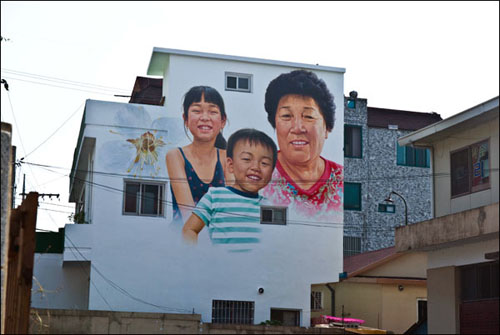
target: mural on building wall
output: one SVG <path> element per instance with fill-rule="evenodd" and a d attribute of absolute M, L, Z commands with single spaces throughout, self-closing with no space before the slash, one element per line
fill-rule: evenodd
<path fill-rule="evenodd" d="M 183 236 L 186 241 L 196 243 L 200 232 L 207 227 L 212 244 L 222 245 L 231 252 L 249 252 L 260 242 L 265 225 L 261 223 L 278 225 L 312 223 L 342 223 L 342 205 L 343 189 L 342 166 L 322 156 L 324 144 L 334 127 L 335 113 L 334 99 L 325 83 L 311 72 L 299 70 L 280 75 L 268 84 L 264 103 L 268 121 L 276 132 L 278 152 L 272 139 L 265 134 L 256 130 L 240 130 L 230 136 L 227 151 L 216 148 L 217 138 L 226 124 L 227 118 L 223 98 L 217 90 L 204 86 L 193 87 L 186 93 L 183 104 L 183 117 L 185 126 L 192 135 L 192 142 L 186 146 L 172 149 L 167 155 L 167 166 L 172 184 L 172 195 L 174 211 L 174 221 L 183 224 Z M 261 210 L 261 206 L 268 206 L 267 211 Z"/>
<path fill-rule="evenodd" d="M 208 86 L 195 86 L 188 89 L 183 98 L 180 116 L 163 117 L 164 109 L 132 104 L 123 105 L 112 117 L 113 128 L 109 129 L 107 140 L 102 142 L 99 153 L 104 168 L 142 179 L 141 185 L 126 187 L 135 187 L 132 195 L 126 194 L 124 202 L 143 208 L 147 205 L 153 208 L 148 213 L 165 217 L 168 223 L 175 231 L 168 239 L 198 243 L 200 235 L 203 244 L 234 253 L 250 252 L 267 239 L 273 234 L 282 233 L 291 226 L 306 228 L 328 223 L 341 233 L 343 217 L 343 176 L 342 157 L 335 157 L 323 148 L 328 144 L 330 149 L 342 145 L 342 127 L 337 127 L 334 133 L 336 107 L 333 96 L 325 82 L 310 71 L 297 70 L 280 74 L 270 81 L 262 99 L 265 112 L 255 113 L 260 119 L 259 124 L 269 124 L 274 130 L 273 135 L 254 129 L 241 132 L 246 126 L 231 110 L 227 112 L 223 96 L 215 88 Z M 145 177 L 165 182 L 166 187 L 142 185 Z M 231 145 L 231 132 L 239 134 Z M 311 237 L 316 233 L 310 228 Z"/>
<path fill-rule="evenodd" d="M 165 117 L 159 117 L 153 120 L 147 110 L 142 106 L 131 104 L 127 104 L 115 112 L 113 116 L 112 123 L 115 127 L 109 129 L 109 133 L 115 135 L 118 139 L 107 141 L 104 143 L 100 151 L 100 156 L 106 168 L 136 177 L 140 176 L 153 177 L 163 176 L 163 158 L 166 153 L 167 145 L 177 144 L 183 133 L 179 133 L 177 123 L 177 119 Z"/>

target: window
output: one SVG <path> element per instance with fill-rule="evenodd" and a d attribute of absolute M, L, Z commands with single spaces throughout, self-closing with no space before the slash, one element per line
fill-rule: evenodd
<path fill-rule="evenodd" d="M 354 158 L 362 158 L 362 127 L 358 126 L 344 125 L 344 156 Z"/>
<path fill-rule="evenodd" d="M 124 201 L 124 214 L 158 216 L 163 216 L 163 211 L 164 203 L 163 199 L 164 195 L 164 185 L 161 184 L 125 181 Z"/>
<path fill-rule="evenodd" d="M 427 320 L 427 300 L 423 299 L 417 299 L 417 322 L 423 321 Z"/>
<path fill-rule="evenodd" d="M 486 140 L 461 149 L 451 153 L 450 157 L 451 185 L 451 196 L 457 196 L 479 191 L 486 189 L 490 187 L 489 168 L 489 141 Z"/>
<path fill-rule="evenodd" d="M 400 146 L 397 142 L 397 165 L 417 167 L 426 167 L 426 168 L 430 167 L 430 150 L 423 148 L 418 148 L 407 146 Z"/>
<path fill-rule="evenodd" d="M 391 213 L 395 213 L 395 205 L 391 204 L 379 204 L 378 207 L 378 212 Z"/>
<path fill-rule="evenodd" d="M 346 257 L 358 254 L 361 252 L 361 238 L 359 237 L 345 236 L 343 238 L 343 243 L 344 257 Z"/>
<path fill-rule="evenodd" d="M 286 225 L 286 207 L 277 207 L 265 206 L 261 206 L 261 224 L 267 224 Z"/>
<path fill-rule="evenodd" d="M 461 281 L 461 301 L 471 301 L 485 299 L 498 299 L 499 295 L 499 290 L 498 286 L 499 278 L 499 261 L 482 263 L 460 267 Z"/>
<path fill-rule="evenodd" d="M 252 75 L 248 74 L 231 73 L 227 72 L 225 74 L 225 89 L 229 91 L 251 92 L 252 82 Z"/>
<path fill-rule="evenodd" d="M 322 292 L 318 291 L 312 291 L 311 294 L 311 310 L 319 310 L 323 309 Z"/>
<path fill-rule="evenodd" d="M 344 185 L 344 210 L 355 210 L 360 211 L 361 209 L 361 183 L 351 183 L 345 182 Z"/>
<path fill-rule="evenodd" d="M 218 300 L 212 300 L 212 323 L 227 324 L 253 324 L 254 320 L 254 302 L 250 301 L 240 301 Z"/>
<path fill-rule="evenodd" d="M 347 108 L 354 109 L 356 106 L 356 100 L 352 99 L 348 99 L 347 102 Z"/>

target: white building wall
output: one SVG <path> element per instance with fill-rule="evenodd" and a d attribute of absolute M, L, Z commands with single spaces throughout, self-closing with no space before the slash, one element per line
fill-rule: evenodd
<path fill-rule="evenodd" d="M 70 262 L 63 263 L 63 254 L 47 253 L 41 254 L 37 253 L 34 257 L 34 266 L 33 281 L 31 299 L 31 307 L 36 308 L 65 309 L 88 309 L 89 305 L 89 284 L 90 262 Z"/>

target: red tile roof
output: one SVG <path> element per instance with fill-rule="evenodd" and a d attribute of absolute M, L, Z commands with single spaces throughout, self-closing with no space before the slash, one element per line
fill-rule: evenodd
<path fill-rule="evenodd" d="M 397 125 L 399 130 L 417 130 L 442 120 L 441 116 L 436 113 L 426 113 L 406 111 L 372 107 L 367 107 L 368 117 L 368 127 L 386 128 L 390 125 Z"/>
<path fill-rule="evenodd" d="M 344 272 L 347 272 L 348 277 L 351 277 L 364 271 L 375 267 L 384 263 L 389 260 L 400 256 L 402 254 L 396 254 L 396 250 L 394 246 L 392 247 L 386 248 L 373 251 L 367 252 L 344 258 Z"/>

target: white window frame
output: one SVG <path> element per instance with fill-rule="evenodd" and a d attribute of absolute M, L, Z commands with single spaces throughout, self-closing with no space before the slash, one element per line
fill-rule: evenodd
<path fill-rule="evenodd" d="M 122 215 L 131 216 L 161 217 L 165 217 L 166 213 L 165 198 L 166 183 L 159 182 L 146 180 L 128 179 L 124 179 L 123 188 L 123 194 Z M 158 191 L 158 214 L 141 214 L 142 206 L 142 191 L 143 185 L 148 185 L 159 186 Z M 136 208 L 136 212 L 125 212 L 126 198 L 126 186 L 131 183 L 139 185 L 139 191 L 137 199 Z"/>
<path fill-rule="evenodd" d="M 287 216 L 288 218 L 287 211 L 287 207 L 273 206 L 261 206 L 260 215 L 260 220 L 261 224 L 283 225 L 287 225 Z M 272 220 L 270 221 L 264 221 L 263 216 L 263 211 L 265 211 L 266 210 L 271 210 L 272 212 Z M 282 211 L 283 213 L 284 220 L 279 222 L 275 221 L 275 211 Z"/>
<path fill-rule="evenodd" d="M 253 74 L 248 74 L 229 72 L 225 72 L 224 81 L 224 86 L 226 91 L 244 92 L 248 93 L 252 93 L 253 78 Z M 228 77 L 235 77 L 236 79 L 236 88 L 229 88 L 227 85 L 227 81 Z M 241 78 L 248 79 L 248 89 L 239 87 L 239 79 Z"/>

